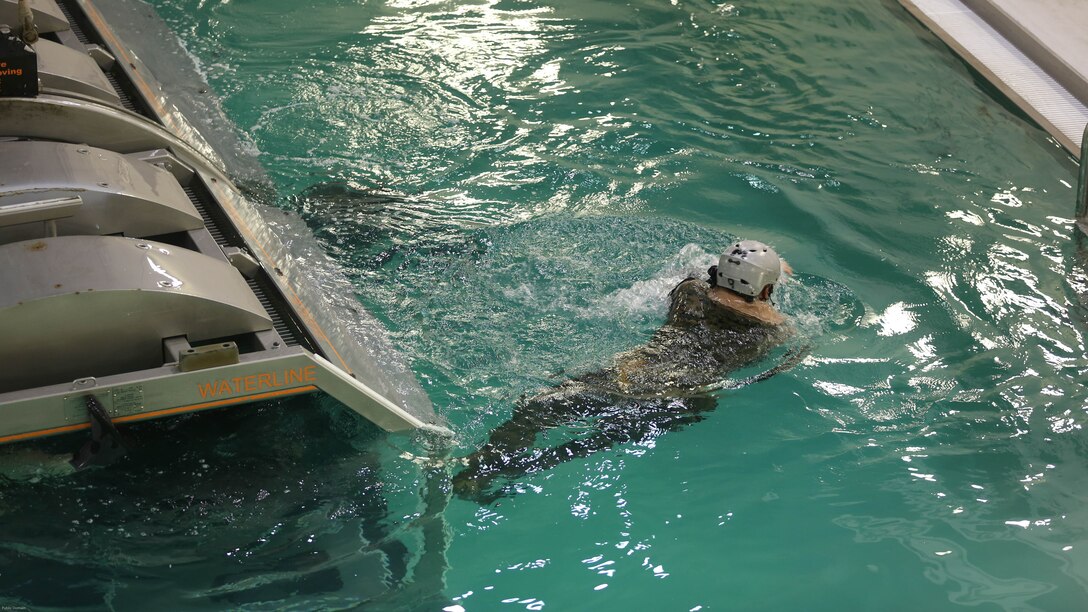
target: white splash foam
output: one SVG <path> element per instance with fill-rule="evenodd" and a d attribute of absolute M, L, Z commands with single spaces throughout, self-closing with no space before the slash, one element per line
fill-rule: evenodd
<path fill-rule="evenodd" d="M 617 290 L 606 296 L 596 305 L 595 314 L 602 315 L 659 315 L 667 311 L 668 303 L 667 294 L 681 281 L 689 276 L 702 277 L 709 266 L 715 264 L 717 256 L 695 244 L 687 244 L 675 255 L 651 278 L 638 281 L 628 287 Z"/>

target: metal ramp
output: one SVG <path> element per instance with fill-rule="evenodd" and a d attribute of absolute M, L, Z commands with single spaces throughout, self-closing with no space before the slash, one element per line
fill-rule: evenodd
<path fill-rule="evenodd" d="M 898 0 L 904 7 L 1037 122 L 1074 157 L 1080 157 L 1083 133 L 1088 120 L 1088 38 L 1083 35 L 1083 27 L 1088 21 L 1088 3 L 1073 0 Z"/>
<path fill-rule="evenodd" d="M 363 347 L 344 329 L 352 323 L 336 315 L 302 263 L 293 258 L 261 213 L 230 180 L 221 158 L 189 121 L 164 97 L 162 88 L 132 48 L 120 41 L 89 0 L 30 0 L 41 38 L 32 45 L 38 73 L 0 96 L 0 236 L 0 436 L 0 444 L 80 430 L 116 432 L 113 425 L 321 390 L 377 425 L 391 431 L 422 428 L 447 432 L 408 368 L 390 374 L 389 363 L 399 363 L 395 352 L 381 334 Z M 0 0 L 0 23 L 14 15 L 15 0 Z"/>

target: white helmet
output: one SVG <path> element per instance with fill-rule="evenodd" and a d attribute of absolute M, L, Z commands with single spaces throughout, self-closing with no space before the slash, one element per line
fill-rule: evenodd
<path fill-rule="evenodd" d="M 766 285 L 777 283 L 781 269 L 781 261 L 774 249 L 763 243 L 753 240 L 746 240 L 736 243 L 721 255 L 717 268 L 716 286 L 729 289 L 746 296 L 757 297 Z"/>

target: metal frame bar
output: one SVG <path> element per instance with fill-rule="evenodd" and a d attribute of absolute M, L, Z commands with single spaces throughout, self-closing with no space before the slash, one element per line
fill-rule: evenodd
<path fill-rule="evenodd" d="M 71 383 L 0 394 L 0 444 L 90 429 L 84 399 L 88 395 L 95 395 L 115 423 L 127 423 L 318 391 L 324 391 L 368 420 L 391 432 L 416 428 L 443 429 L 420 420 L 318 356 L 298 347 L 243 355 L 238 364 L 180 373 L 175 363 L 158 368 L 106 377 L 80 379 Z"/>

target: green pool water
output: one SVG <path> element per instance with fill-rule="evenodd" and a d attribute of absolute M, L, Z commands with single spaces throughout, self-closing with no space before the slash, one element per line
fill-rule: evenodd
<path fill-rule="evenodd" d="M 777 295 L 811 352 L 801 365 L 762 383 L 716 392 L 717 408 L 698 423 L 638 439 L 510 482 L 508 495 L 487 506 L 449 496 L 447 475 L 410 459 L 430 452 L 426 439 L 379 433 L 328 398 L 304 398 L 143 425 L 132 432 L 139 442 L 120 466 L 57 479 L 33 467 L 0 483 L 0 604 L 38 609 L 711 610 L 1080 610 L 1088 603 L 1088 461 L 1083 312 L 1075 295 L 1085 287 L 1072 240 L 1076 165 L 1047 135 L 1016 112 L 892 0 L 687 1 L 153 0 L 152 5 L 185 43 L 276 187 L 275 205 L 300 215 L 410 361 L 425 390 L 456 433 L 452 455 L 467 455 L 510 415 L 519 398 L 607 364 L 612 355 L 645 342 L 665 318 L 668 290 L 685 275 L 703 272 L 735 236 L 771 242 L 798 273 Z M 378 200 L 357 197 L 374 188 L 398 194 Z M 773 366 L 769 361 L 736 373 L 737 379 Z M 566 430 L 539 441 L 542 448 L 560 443 Z"/>

